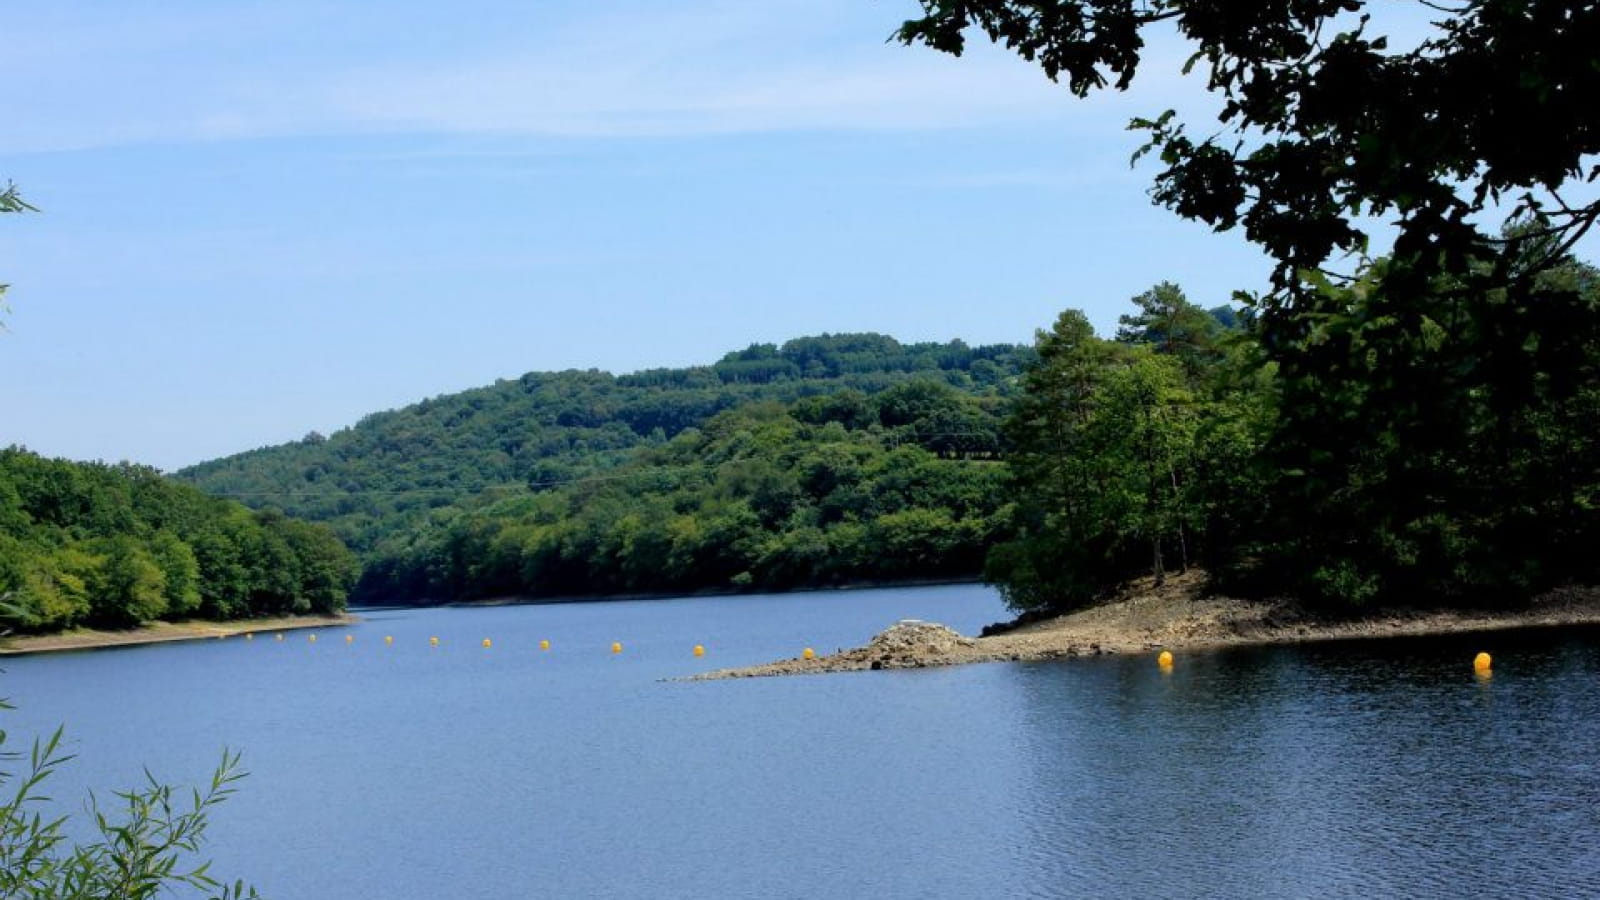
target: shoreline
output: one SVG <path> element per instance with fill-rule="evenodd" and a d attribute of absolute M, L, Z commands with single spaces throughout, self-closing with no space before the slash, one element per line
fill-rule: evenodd
<path fill-rule="evenodd" d="M 922 579 L 899 579 L 869 580 L 827 585 L 800 586 L 782 589 L 706 588 L 684 592 L 647 592 L 601 595 L 565 595 L 546 597 L 511 595 L 436 603 L 377 607 L 369 606 L 359 608 L 405 609 L 410 608 L 461 608 L 580 603 L 595 603 L 689 599 L 765 594 L 805 593 L 983 584 L 981 577 L 974 575 L 961 577 L 945 577 Z"/>
<path fill-rule="evenodd" d="M 866 645 L 811 659 L 792 658 L 754 666 L 717 670 L 692 676 L 685 680 L 712 680 L 958 665 L 993 662 L 1032 662 L 1082 657 L 1216 649 L 1239 646 L 1280 645 L 1330 641 L 1450 635 L 1540 627 L 1600 624 L 1600 587 L 1567 587 L 1545 593 L 1517 610 L 1445 610 L 1377 609 L 1360 618 L 1329 619 L 1313 616 L 1285 601 L 1250 601 L 1204 594 L 1205 575 L 1193 570 L 1156 585 L 1148 578 L 1134 583 L 1119 596 L 1103 604 L 1048 619 L 989 627 L 983 637 L 964 636 L 936 623 L 907 620 L 889 627 Z"/>
<path fill-rule="evenodd" d="M 0 657 L 19 656 L 44 653 L 95 650 L 169 642 L 225 638 L 250 633 L 348 626 L 361 621 L 359 617 L 346 613 L 335 616 L 292 616 L 267 619 L 248 619 L 224 621 L 188 620 L 177 622 L 157 621 L 129 630 L 82 629 L 43 635 L 17 635 L 0 638 Z"/>

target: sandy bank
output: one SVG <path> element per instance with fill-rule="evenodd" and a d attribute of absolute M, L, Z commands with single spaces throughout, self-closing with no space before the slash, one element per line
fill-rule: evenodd
<path fill-rule="evenodd" d="M 176 622 L 155 622 L 134 629 L 115 631 L 80 629 L 54 634 L 31 636 L 13 636 L 0 638 L 0 656 L 7 656 L 58 651 L 79 650 L 175 641 L 224 638 L 245 633 L 345 626 L 360 621 L 355 615 L 301 616 L 220 622 L 200 620 Z"/>
<path fill-rule="evenodd" d="M 864 646 L 809 660 L 794 658 L 752 667 L 718 670 L 694 677 L 699 680 L 938 666 L 1000 661 L 1035 661 L 1108 654 L 1377 637 L 1431 635 L 1550 625 L 1600 623 L 1600 588 L 1572 588 L 1549 592 L 1523 610 L 1494 612 L 1404 610 L 1376 611 L 1360 619 L 1331 621 L 1313 617 L 1283 602 L 1257 602 L 1203 595 L 1204 575 L 1193 571 L 1157 586 L 1148 580 L 1134 584 L 1125 594 L 1106 604 L 982 637 L 965 637 L 939 624 L 907 621 L 891 627 Z"/>

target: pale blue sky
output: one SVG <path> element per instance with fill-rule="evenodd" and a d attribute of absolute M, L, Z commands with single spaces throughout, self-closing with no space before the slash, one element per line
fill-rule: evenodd
<path fill-rule="evenodd" d="M 746 344 L 830 331 L 880 330 L 906 340 L 1026 341 L 1069 305 L 1109 330 L 1131 296 L 1166 278 L 1207 306 L 1263 284 L 1268 265 L 1236 235 L 1213 235 L 1148 203 L 1149 164 L 1130 171 L 1128 117 L 1203 102 L 1177 75 L 1181 52 L 1157 47 L 1135 93 L 1079 102 L 1029 67 L 987 47 L 961 61 L 884 40 L 917 7 L 909 0 L 345 4 L 208 2 L 35 4 L 6 10 L 7 51 L 0 55 L 0 180 L 15 180 L 42 214 L 0 217 L 0 280 L 11 282 L 9 332 L 0 336 L 0 442 L 79 459 L 131 460 L 168 468 L 353 424 L 362 414 L 536 370 L 597 367 L 614 371 L 705 363 Z"/>

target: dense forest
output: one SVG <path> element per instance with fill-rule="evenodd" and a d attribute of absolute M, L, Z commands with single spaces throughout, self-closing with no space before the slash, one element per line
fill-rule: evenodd
<path fill-rule="evenodd" d="M 597 372 L 538 374 L 372 416 L 347 431 L 198 466 L 181 477 L 259 506 L 254 514 L 134 467 L 79 466 L 7 450 L 0 472 L 0 540 L 6 541 L 0 591 L 11 590 L 16 623 L 35 629 L 82 621 L 117 623 L 194 612 L 222 616 L 333 608 L 353 578 L 351 560 L 329 531 L 285 516 L 321 518 L 359 543 L 365 566 L 354 593 L 361 602 L 433 602 L 511 594 L 535 597 L 705 590 L 755 590 L 983 574 L 1019 609 L 1067 609 L 1092 602 L 1136 576 L 1204 565 L 1224 590 L 1288 595 L 1341 611 L 1380 601 L 1505 602 L 1550 585 L 1597 576 L 1585 547 L 1595 534 L 1600 458 L 1586 429 L 1600 412 L 1600 272 L 1569 257 L 1533 222 L 1504 234 L 1529 261 L 1557 254 L 1511 288 L 1485 289 L 1493 261 L 1454 277 L 1420 276 L 1401 292 L 1393 259 L 1374 260 L 1347 284 L 1314 277 L 1316 315 L 1287 319 L 1192 304 L 1177 285 L 1163 283 L 1138 296 L 1114 337 L 1098 337 L 1080 312 L 1068 310 L 1028 348 L 899 343 L 878 335 L 825 336 L 751 347 L 706 367 L 614 376 Z"/>
<path fill-rule="evenodd" d="M 965 568 L 986 548 L 984 571 L 1018 609 L 1068 609 L 1094 601 L 1134 576 L 1204 565 L 1222 590 L 1289 596 L 1338 612 L 1376 603 L 1507 604 L 1554 585 L 1600 577 L 1588 548 L 1600 534 L 1600 453 L 1590 431 L 1600 409 L 1600 274 L 1572 251 L 1600 218 L 1600 201 L 1565 189 L 1600 179 L 1592 49 L 1596 10 L 1578 3 L 1471 3 L 1439 11 L 1435 30 L 1408 47 L 1392 46 L 1351 3 L 1262 6 L 1245 13 L 1206 4 L 1040 4 L 1020 0 L 927 1 L 896 37 L 960 56 L 971 38 L 988 37 L 1082 96 L 1134 81 L 1149 28 L 1177 28 L 1218 102 L 1213 123 L 1185 122 L 1172 110 L 1130 123 L 1148 142 L 1135 153 L 1159 162 L 1151 197 L 1183 217 L 1244 236 L 1273 262 L 1269 290 L 1246 298 L 1245 313 L 1206 312 L 1165 282 L 1138 297 L 1115 337 L 1097 337 L 1081 312 L 1064 312 L 1028 354 L 1009 348 L 978 362 L 960 352 L 934 363 L 949 387 L 972 393 L 906 432 L 886 402 L 890 389 L 935 383 L 913 365 L 897 370 L 872 360 L 897 346 L 869 346 L 862 369 L 842 367 L 827 338 L 750 349 L 703 370 L 656 374 L 657 386 L 701 392 L 689 414 L 650 419 L 615 401 L 601 416 L 554 423 L 611 429 L 613 456 L 536 451 L 526 464 L 504 449 L 508 471 L 536 493 L 463 502 L 376 539 L 342 524 L 375 559 L 367 586 L 412 596 L 790 584 Z M 868 396 L 857 422 L 817 420 L 807 403 L 851 386 Z M 931 491 L 909 503 L 882 474 L 927 463 Z M 842 495 L 814 461 L 825 453 L 858 465 Z M 1374 221 L 1389 229 L 1389 256 L 1370 257 Z M 647 386 L 600 377 L 590 396 Z M 1002 362 L 1023 364 L 1014 382 Z"/>
<path fill-rule="evenodd" d="M 540 596 L 723 589 L 778 589 L 866 580 L 975 576 L 1001 522 L 1003 470 L 993 447 L 998 420 L 975 399 L 936 381 L 907 381 L 873 397 L 851 389 L 785 406 L 768 400 L 725 411 L 659 445 L 642 447 L 607 476 L 552 486 L 441 520 L 398 553 L 382 555 L 370 563 L 357 592 L 362 600 L 439 599 L 505 594 Z"/>
<path fill-rule="evenodd" d="M 84 622 L 115 624 L 195 613 L 221 617 L 337 608 L 355 575 L 351 558 L 327 528 L 295 521 L 286 512 L 324 519 L 362 543 L 364 569 L 354 594 L 362 602 L 432 602 L 510 594 L 535 597 L 705 590 L 761 590 L 885 580 L 986 575 L 1017 609 L 1068 609 L 1091 602 L 1137 576 L 1204 565 L 1228 591 L 1287 594 L 1335 610 L 1379 601 L 1504 602 L 1555 584 L 1597 576 L 1585 547 L 1595 534 L 1600 458 L 1586 429 L 1600 413 L 1600 272 L 1563 254 L 1534 223 L 1518 223 L 1504 237 L 1531 261 L 1561 255 L 1509 289 L 1486 289 L 1475 275 L 1494 276 L 1490 260 L 1458 277 L 1422 276 L 1400 292 L 1393 259 L 1375 260 L 1347 284 L 1316 278 L 1316 316 L 1287 320 L 1192 304 L 1177 285 L 1163 283 L 1138 296 L 1114 337 L 1098 337 L 1080 312 L 1068 310 L 1028 348 L 904 345 L 877 335 L 826 336 L 748 348 L 707 367 L 612 376 L 594 371 L 538 374 L 368 417 L 350 430 L 195 467 L 182 477 L 255 503 L 257 512 L 174 483 L 147 469 L 52 462 L 15 449 L 0 457 L 0 592 L 10 591 L 12 622 L 32 630 Z"/>
<path fill-rule="evenodd" d="M 1158 320 L 1124 328 L 1144 349 L 1108 346 L 1068 314 L 1046 335 L 1013 429 L 1018 536 L 993 552 L 988 570 L 1017 606 L 1058 608 L 1080 604 L 1131 574 L 1203 560 L 1225 589 L 1280 594 L 1344 611 L 1374 602 L 1506 604 L 1563 581 L 1594 581 L 1600 463 L 1591 431 L 1600 400 L 1600 277 L 1573 254 L 1599 221 L 1600 106 L 1588 101 L 1600 85 L 1594 50 L 1600 7 L 1568 1 L 1422 3 L 1428 28 L 1406 28 L 1407 5 L 1354 2 L 1255 4 L 1001 0 L 920 0 L 920 14 L 897 29 L 897 40 L 957 56 L 984 39 L 1016 55 L 1078 98 L 1130 88 L 1148 66 L 1167 71 L 1168 54 L 1145 55 L 1175 38 L 1186 46 L 1183 74 L 1203 81 L 1215 104 L 1149 111 L 1128 124 L 1145 139 L 1132 156 L 1156 167 L 1149 196 L 1178 216 L 1250 242 L 1273 263 L 1267 291 L 1249 296 L 1247 333 L 1219 344 L 1196 330 L 1164 340 Z M 1188 315 L 1169 301 L 1155 320 Z"/>
<path fill-rule="evenodd" d="M 539 373 L 365 417 L 351 429 L 201 464 L 175 476 L 210 493 L 328 524 L 380 574 L 415 568 L 400 563 L 462 521 L 518 515 L 535 498 L 548 509 L 552 492 L 572 503 L 601 491 L 627 491 L 640 484 L 636 473 L 662 454 L 682 453 L 686 442 L 711 439 L 718 416 L 762 403 L 788 409 L 801 425 L 839 424 L 857 445 L 883 451 L 917 449 L 934 458 L 994 461 L 1003 451 L 1001 423 L 1033 349 L 1011 345 L 970 347 L 962 342 L 905 344 L 878 334 L 838 334 L 753 345 L 708 366 L 648 370 L 620 376 L 594 370 Z M 470 589 L 453 573 L 424 578 L 369 579 L 366 584 L 433 584 L 427 595 L 437 597 L 445 585 L 468 594 L 505 588 L 505 579 Z M 643 589 L 636 581 L 605 575 L 587 589 Z"/>
<path fill-rule="evenodd" d="M 210 493 L 328 524 L 354 549 L 368 557 L 432 525 L 436 511 L 468 508 L 603 474 L 629 460 L 635 451 L 661 444 L 727 410 L 758 401 L 792 402 L 848 389 L 872 396 L 907 381 L 934 381 L 986 402 L 977 412 L 951 407 L 952 418 L 890 424 L 891 440 L 914 440 L 941 452 L 995 452 L 998 426 L 992 404 L 1012 390 L 1031 349 L 1009 345 L 970 347 L 961 342 L 905 344 L 878 334 L 844 334 L 795 339 L 778 346 L 763 343 L 729 354 L 711 366 L 647 370 L 620 376 L 594 370 L 527 374 L 522 377 L 372 415 L 328 437 L 313 433 L 296 443 L 265 448 L 190 467 L 176 476 Z"/>
<path fill-rule="evenodd" d="M 357 560 L 327 528 L 206 496 L 147 467 L 50 460 L 16 447 L 0 452 L 0 629 L 48 631 L 80 625 L 127 627 L 151 620 L 196 617 L 224 619 L 268 615 L 339 611 L 357 574 Z"/>
<path fill-rule="evenodd" d="M 1066 312 L 1038 341 L 1039 363 L 1030 370 L 1008 432 L 1017 447 L 1009 457 L 1016 537 L 993 548 L 986 570 L 1016 608 L 1068 609 L 1091 601 L 1135 576 L 1204 563 L 1226 591 L 1289 596 L 1335 611 L 1373 603 L 1506 604 L 1553 585 L 1598 577 L 1590 546 L 1600 533 L 1600 454 L 1591 433 L 1600 408 L 1600 270 L 1565 256 L 1495 290 L 1477 280 L 1496 276 L 1488 260 L 1461 277 L 1420 279 L 1399 291 L 1394 260 L 1378 259 L 1347 285 L 1317 277 L 1315 314 L 1270 323 L 1254 318 L 1230 335 L 1168 284 L 1143 295 L 1114 341 L 1096 337 L 1080 313 Z M 1561 251 L 1535 223 L 1509 227 L 1505 239 L 1531 262 Z"/>

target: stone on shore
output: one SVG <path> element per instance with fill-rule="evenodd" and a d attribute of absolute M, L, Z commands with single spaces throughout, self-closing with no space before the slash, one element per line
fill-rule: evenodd
<path fill-rule="evenodd" d="M 904 668 L 929 665 L 931 657 L 941 657 L 962 649 L 970 649 L 976 646 L 975 641 L 942 624 L 913 619 L 906 619 L 898 622 L 874 637 L 862 651 L 867 658 L 870 668 Z"/>

